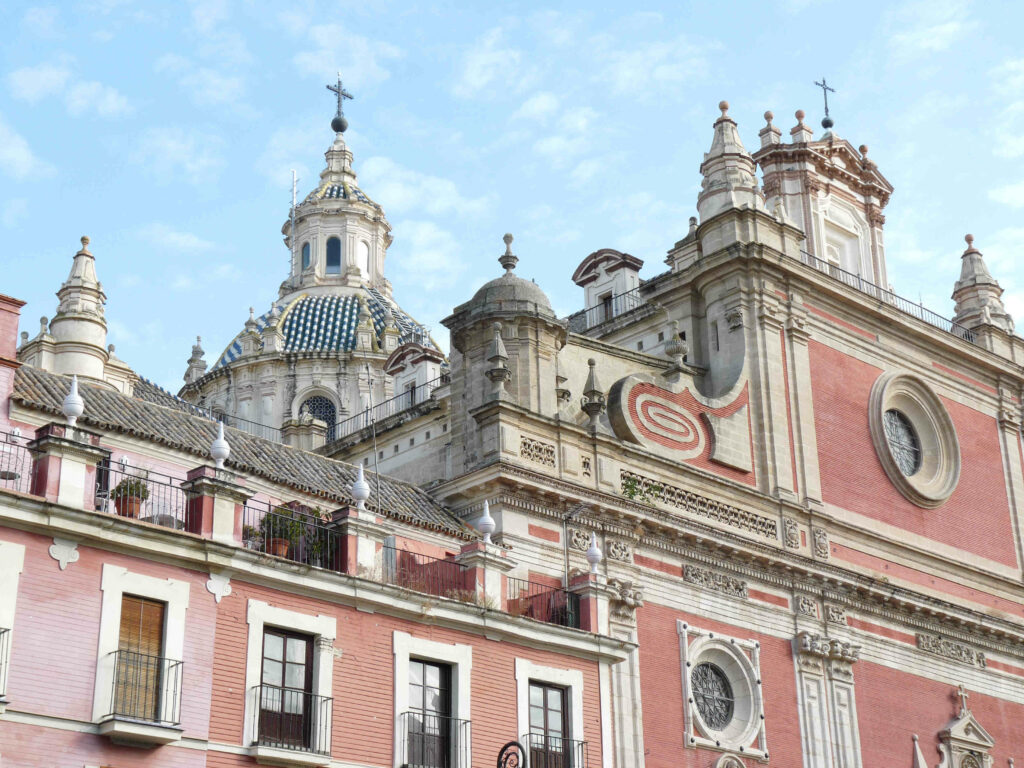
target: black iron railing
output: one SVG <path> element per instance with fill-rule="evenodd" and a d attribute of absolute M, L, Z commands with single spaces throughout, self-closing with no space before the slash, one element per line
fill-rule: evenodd
<path fill-rule="evenodd" d="M 125 718 L 172 726 L 180 723 L 179 706 L 183 662 L 126 650 L 118 650 L 112 654 L 114 666 L 110 716 Z"/>
<path fill-rule="evenodd" d="M 331 697 L 320 696 L 303 690 L 265 685 L 255 686 L 254 727 L 254 744 L 280 749 L 308 752 L 323 755 L 330 755 L 330 733 L 333 701 Z"/>
<path fill-rule="evenodd" d="M 643 305 L 645 301 L 640 295 L 638 287 L 624 293 L 608 297 L 597 305 L 574 313 L 567 318 L 569 331 L 577 333 L 584 333 L 588 330 Z"/>
<path fill-rule="evenodd" d="M 186 516 L 190 494 L 181 487 L 183 480 L 161 473 L 103 460 L 97 468 L 95 501 L 97 510 L 176 529 L 184 529 L 186 525 Z"/>
<path fill-rule="evenodd" d="M 973 343 L 976 339 L 973 331 L 926 308 L 922 305 L 900 296 L 834 264 L 816 257 L 801 250 L 801 262 L 836 279 L 848 286 L 873 297 L 903 312 L 965 340 Z"/>
<path fill-rule="evenodd" d="M 280 428 L 230 415 L 214 412 L 207 409 L 203 409 L 205 415 L 212 420 L 221 422 L 226 426 L 234 428 L 254 436 L 277 442 L 282 442 L 282 436 Z"/>
<path fill-rule="evenodd" d="M 0 627 L 0 700 L 5 696 L 7 683 L 7 675 L 9 663 L 10 643 L 11 633 L 9 629 Z"/>
<path fill-rule="evenodd" d="M 527 733 L 522 738 L 522 742 L 529 756 L 529 768 L 588 768 L 587 742 L 558 737 L 540 733 Z"/>
<path fill-rule="evenodd" d="M 438 388 L 450 383 L 450 375 L 446 373 L 424 384 L 412 387 L 395 396 L 359 413 L 338 422 L 335 426 L 332 440 L 337 440 L 406 410 L 429 400 L 433 392 Z"/>
<path fill-rule="evenodd" d="M 386 545 L 382 549 L 382 580 L 386 583 L 437 596 L 459 599 L 467 592 L 467 567 L 450 559 L 435 558 Z"/>
<path fill-rule="evenodd" d="M 420 712 L 407 712 L 400 715 L 399 722 L 400 733 L 399 746 L 401 752 L 399 764 L 411 768 L 471 768 L 471 721 Z"/>
<path fill-rule="evenodd" d="M 341 572 L 345 570 L 344 548 L 346 539 L 330 521 L 316 512 L 271 505 L 265 501 L 249 500 L 243 510 L 243 544 L 247 548 L 313 566 Z"/>
<path fill-rule="evenodd" d="M 507 612 L 517 616 L 523 616 L 566 627 L 580 628 L 580 603 L 579 596 L 564 589 L 516 578 L 508 578 L 507 595 Z"/>
<path fill-rule="evenodd" d="M 24 493 L 32 493 L 32 477 L 33 463 L 37 453 L 28 449 L 26 438 L 8 433 L 0 433 L 0 488 L 18 491 Z"/>

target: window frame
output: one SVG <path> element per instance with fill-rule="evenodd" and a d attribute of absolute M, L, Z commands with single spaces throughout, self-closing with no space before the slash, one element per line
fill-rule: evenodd
<path fill-rule="evenodd" d="M 125 595 L 140 597 L 165 603 L 161 657 L 184 663 L 184 648 L 186 617 L 190 596 L 190 583 L 186 581 L 160 578 L 131 572 L 125 567 L 104 563 L 101 580 L 102 596 L 92 717 L 94 722 L 108 720 L 111 712 L 115 669 L 113 654 L 119 649 L 122 601 Z M 180 703 L 182 692 L 185 686 L 183 677 L 182 684 L 172 687 L 169 680 L 163 681 L 159 712 L 177 711 L 180 720 L 184 721 Z M 182 666 L 182 675 L 187 674 L 189 668 Z"/>
<path fill-rule="evenodd" d="M 565 692 L 565 703 L 568 709 L 565 719 L 569 729 L 565 738 L 572 741 L 586 741 L 583 712 L 584 680 L 582 671 L 577 669 L 566 669 L 543 666 L 526 659 L 516 657 L 515 662 L 515 671 L 517 691 L 517 739 L 530 732 L 529 707 L 529 691 L 531 682 L 541 683 L 562 688 Z"/>
<path fill-rule="evenodd" d="M 343 271 L 343 264 L 344 260 L 342 250 L 342 245 L 341 238 L 336 235 L 333 235 L 327 238 L 325 246 L 324 275 L 341 275 Z M 337 243 L 337 257 L 338 255 L 337 269 L 332 269 L 331 258 L 331 247 L 332 241 Z"/>
<path fill-rule="evenodd" d="M 394 724 L 393 767 L 399 768 L 403 745 L 400 719 L 403 713 L 410 711 L 409 692 L 409 666 L 411 660 L 436 662 L 448 665 L 451 671 L 450 688 L 450 718 L 471 721 L 471 703 L 472 645 L 450 644 L 415 637 L 406 632 L 395 630 L 393 634 L 394 676 Z"/>
<path fill-rule="evenodd" d="M 310 268 L 312 264 L 312 250 L 310 241 L 305 241 L 300 248 L 300 270 L 304 271 Z"/>

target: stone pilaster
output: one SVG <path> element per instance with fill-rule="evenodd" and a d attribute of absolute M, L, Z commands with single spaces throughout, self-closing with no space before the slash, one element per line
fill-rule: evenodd
<path fill-rule="evenodd" d="M 229 545 L 241 545 L 243 541 L 243 514 L 245 503 L 254 495 L 252 491 L 237 484 L 232 474 L 203 464 L 189 471 L 186 480 L 181 485 L 188 495 L 186 510 L 185 527 L 189 532 Z"/>
<path fill-rule="evenodd" d="M 95 509 L 96 472 L 99 463 L 110 456 L 110 451 L 100 447 L 101 434 L 55 422 L 40 427 L 36 432 L 35 439 L 28 444 L 28 448 L 35 453 L 33 466 L 32 489 L 33 494 L 44 497 L 49 501 L 77 508 L 91 510 Z"/>
<path fill-rule="evenodd" d="M 788 359 L 787 363 L 791 408 L 793 439 L 800 496 L 805 504 L 821 508 L 821 486 L 814 415 L 808 343 L 810 336 L 807 326 L 807 311 L 800 296 L 791 291 L 788 304 L 788 316 L 785 325 Z"/>
<path fill-rule="evenodd" d="M 509 558 L 507 550 L 494 544 L 486 544 L 480 540 L 463 545 L 455 561 L 467 567 L 467 580 L 465 589 L 473 591 L 478 604 L 499 609 L 503 607 L 503 596 L 507 591 L 507 574 L 517 566 L 517 562 Z"/>
<path fill-rule="evenodd" d="M 757 300 L 759 355 L 762 374 L 760 378 L 761 427 L 767 468 L 767 490 L 780 498 L 796 500 L 789 425 L 789 410 L 787 398 L 787 363 L 781 311 L 778 299 L 774 294 L 774 285 L 766 280 L 761 286 Z"/>
<path fill-rule="evenodd" d="M 348 507 L 335 511 L 332 518 L 343 538 L 344 571 L 349 574 L 369 578 L 379 578 L 380 574 L 374 574 L 378 566 L 377 558 L 378 548 L 392 532 L 378 521 L 376 515 L 368 510 Z"/>

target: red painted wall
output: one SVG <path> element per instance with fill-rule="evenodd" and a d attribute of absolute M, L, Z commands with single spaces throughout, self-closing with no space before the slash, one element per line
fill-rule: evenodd
<path fill-rule="evenodd" d="M 878 461 L 868 428 L 868 408 L 870 389 L 882 371 L 813 339 L 809 344 L 812 386 L 823 501 L 1013 567 L 1017 564 L 996 419 L 958 403 L 942 398 L 958 433 L 961 455 L 960 482 L 950 499 L 937 509 L 923 509 L 911 503 L 896 490 Z"/>

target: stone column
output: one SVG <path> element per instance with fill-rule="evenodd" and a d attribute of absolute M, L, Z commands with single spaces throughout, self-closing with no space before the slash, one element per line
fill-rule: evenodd
<path fill-rule="evenodd" d="M 593 573 L 585 573 L 574 577 L 571 581 L 568 591 L 579 596 L 580 628 L 587 631 L 608 636 L 610 632 L 610 599 L 614 591 L 607 584 L 604 575 Z"/>
<path fill-rule="evenodd" d="M 634 644 L 627 660 L 611 666 L 612 700 L 615 754 L 614 765 L 643 768 L 645 761 L 644 754 L 642 700 L 636 625 L 636 612 L 643 604 L 643 593 L 635 582 L 619 579 L 611 579 L 608 585 L 614 590 L 610 607 L 610 633 L 613 638 Z"/>
<path fill-rule="evenodd" d="M 44 496 L 48 501 L 77 508 L 95 510 L 96 471 L 99 463 L 110 456 L 110 451 L 100 447 L 100 434 L 64 424 L 53 422 L 38 428 L 34 441 L 28 442 L 28 448 L 37 454 L 33 463 L 32 494 Z"/>
<path fill-rule="evenodd" d="M 792 291 L 788 305 L 789 315 L 786 321 L 786 338 L 788 343 L 790 392 L 792 407 L 793 437 L 800 491 L 804 505 L 821 509 L 821 488 L 813 404 L 808 342 L 811 336 L 806 326 L 807 311 L 800 296 Z"/>
<path fill-rule="evenodd" d="M 180 485 L 188 494 L 185 522 L 187 531 L 229 545 L 241 545 L 243 541 L 243 512 L 245 503 L 253 495 L 252 491 L 233 482 L 235 478 L 225 471 L 204 465 L 188 471 L 186 481 Z"/>
<path fill-rule="evenodd" d="M 332 519 L 343 537 L 342 554 L 343 558 L 344 572 L 366 578 L 380 578 L 377 554 L 381 545 L 391 532 L 386 526 L 378 522 L 376 515 L 370 510 L 347 507 L 334 511 Z"/>
<path fill-rule="evenodd" d="M 777 298 L 774 294 L 774 285 L 766 280 L 757 301 L 760 369 L 762 374 L 759 393 L 761 415 L 760 424 L 767 454 L 768 483 L 762 487 L 778 497 L 793 500 L 797 498 L 794 486 L 792 457 L 790 443 L 790 427 L 787 394 L 787 361 Z"/>

